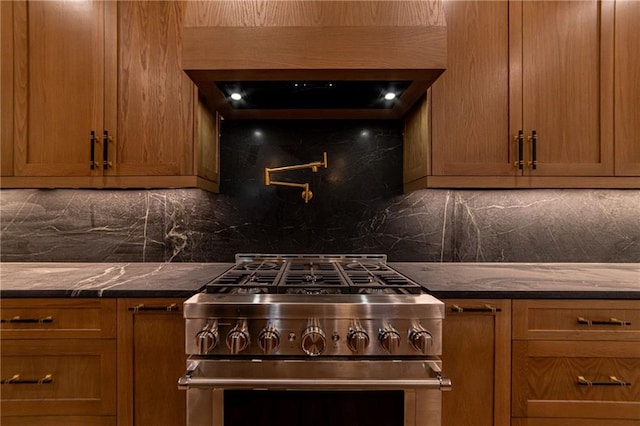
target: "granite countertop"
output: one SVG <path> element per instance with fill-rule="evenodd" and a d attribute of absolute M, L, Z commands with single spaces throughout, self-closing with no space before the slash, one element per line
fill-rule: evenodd
<path fill-rule="evenodd" d="M 428 288 L 435 297 L 446 298 L 552 298 L 575 299 L 640 299 L 640 263 L 431 263 L 411 262 L 393 263 L 389 262 L 390 266 Z"/>
<path fill-rule="evenodd" d="M 175 297 L 189 297 L 200 290 L 211 280 L 232 267 L 234 263 L 0 263 L 0 297 Z"/>
<path fill-rule="evenodd" d="M 389 262 L 390 266 L 426 287 L 436 298 L 497 298 L 640 299 L 640 263 L 467 263 Z M 31 297 L 188 297 L 198 292 L 211 280 L 232 267 L 233 263 L 0 263 L 0 298 Z"/>

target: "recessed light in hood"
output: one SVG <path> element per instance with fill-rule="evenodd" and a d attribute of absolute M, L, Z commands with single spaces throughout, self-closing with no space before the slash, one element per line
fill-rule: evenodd
<path fill-rule="evenodd" d="M 410 85 L 411 81 L 237 81 L 235 82 L 217 82 L 216 86 L 226 97 L 231 108 L 235 110 L 258 109 L 351 109 L 357 108 L 378 109 L 389 109 L 393 108 L 397 100 Z"/>

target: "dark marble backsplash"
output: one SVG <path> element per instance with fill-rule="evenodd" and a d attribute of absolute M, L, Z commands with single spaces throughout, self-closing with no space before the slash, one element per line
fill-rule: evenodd
<path fill-rule="evenodd" d="M 386 253 L 391 261 L 534 262 L 640 262 L 640 190 L 422 190 L 402 195 L 402 123 L 394 121 L 291 121 L 224 122 L 221 146 L 221 194 L 213 194 L 196 189 L 134 190 L 0 190 L 0 261 L 135 262 L 231 262 L 237 252 L 300 253 Z M 308 170 L 273 175 L 279 180 L 310 183 L 314 198 L 306 205 L 298 188 L 264 186 L 264 168 L 320 161 L 323 150 L 328 153 L 328 168 L 314 173 Z"/>

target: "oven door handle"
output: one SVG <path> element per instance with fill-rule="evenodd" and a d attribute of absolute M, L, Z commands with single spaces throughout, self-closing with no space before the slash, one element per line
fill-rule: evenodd
<path fill-rule="evenodd" d="M 392 379 L 382 378 L 356 378 L 303 378 L 251 377 L 193 377 L 198 367 L 198 362 L 193 362 L 187 368 L 185 374 L 178 379 L 178 389 L 185 390 L 192 388 L 243 389 L 310 389 L 377 390 L 386 389 L 393 390 L 412 389 L 435 390 L 447 391 L 451 389 L 452 384 L 450 379 L 441 375 L 439 369 L 434 370 L 430 362 L 426 364 L 437 377 Z"/>
<path fill-rule="evenodd" d="M 271 378 L 267 379 L 225 378 L 196 378 L 183 375 L 178 381 L 179 389 L 186 390 L 190 388 L 249 389 L 351 389 L 363 390 L 370 389 L 374 390 L 389 389 L 432 389 L 445 391 L 451 389 L 451 379 L 444 377 L 420 380 L 368 379 L 355 380 L 347 379 L 283 379 Z"/>

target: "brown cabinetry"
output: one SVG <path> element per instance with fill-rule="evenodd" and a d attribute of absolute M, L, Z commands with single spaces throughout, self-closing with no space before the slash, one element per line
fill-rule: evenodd
<path fill-rule="evenodd" d="M 632 425 L 640 421 L 640 357 L 640 304 L 636 301 L 576 300 L 572 301 L 516 300 L 513 304 L 513 364 L 512 405 L 513 425 L 571 425 L 575 424 L 612 425 Z"/>
<path fill-rule="evenodd" d="M 637 24 L 640 19 L 640 2 L 632 0 L 617 0 L 615 6 L 615 63 L 614 67 L 615 95 L 615 171 L 618 176 L 640 176 L 640 55 L 634 54 L 640 44 L 640 34 Z"/>
<path fill-rule="evenodd" d="M 445 299 L 446 317 L 443 324 L 443 367 L 447 376 L 451 378 L 453 386 L 451 391 L 443 393 L 443 426 L 463 425 L 486 426 L 501 426 L 509 423 L 510 414 L 511 312 L 511 300 Z"/>
<path fill-rule="evenodd" d="M 183 425 L 186 421 L 186 394 L 177 388 L 177 379 L 183 374 L 186 367 L 184 324 L 182 309 L 183 299 L 118 299 L 118 340 L 119 344 L 118 359 L 118 426 L 171 425 Z"/>
<path fill-rule="evenodd" d="M 632 162 L 640 158 L 633 125 L 638 122 L 636 102 L 631 99 L 638 86 L 632 75 L 637 75 L 636 55 L 625 54 L 623 49 L 629 49 L 636 34 L 624 25 L 635 21 L 622 14 L 637 7 L 629 2 L 581 1 L 532 2 L 524 1 L 445 1 L 448 41 L 448 70 L 432 85 L 431 174 L 427 180 L 429 187 L 639 187 L 640 180 L 630 176 L 640 176 Z M 615 142 L 614 137 L 614 77 L 616 82 L 616 93 L 624 91 L 630 95 L 616 98 Z"/>
<path fill-rule="evenodd" d="M 116 359 L 115 300 L 79 299 L 9 299 L 2 301 L 1 376 L 3 389 L 0 401 L 2 406 L 2 424 L 39 425 L 77 424 L 98 425 L 115 425 L 116 405 Z"/>
<path fill-rule="evenodd" d="M 3 45 L 13 48 L 14 56 L 11 76 L 3 63 L 3 87 L 10 87 L 14 94 L 10 101 L 3 93 L 3 104 L 9 105 L 13 114 L 12 128 L 2 131 L 13 138 L 12 148 L 3 143 L 3 152 L 13 148 L 12 174 L 4 170 L 10 165 L 3 160 L 3 175 L 14 175 L 3 180 L 3 187 L 140 187 L 197 186 L 198 168 L 194 158 L 198 144 L 211 145 L 209 161 L 217 163 L 217 132 L 204 134 L 197 129 L 200 124 L 196 117 L 197 90 L 181 68 L 181 39 L 185 2 L 106 2 L 20 1 L 3 7 Z M 210 182 L 208 188 L 217 190 L 217 182 Z M 11 24 L 10 31 L 4 29 L 4 22 Z"/>

